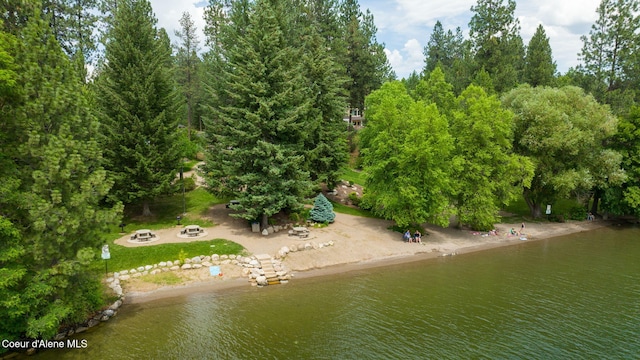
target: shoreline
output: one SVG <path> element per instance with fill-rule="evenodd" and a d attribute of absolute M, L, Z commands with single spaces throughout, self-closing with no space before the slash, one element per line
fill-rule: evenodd
<path fill-rule="evenodd" d="M 288 254 L 282 262 L 290 271 L 293 283 L 299 279 L 317 278 L 363 270 L 367 270 L 439 258 L 439 257 L 474 253 L 533 241 L 537 241 L 599 229 L 612 226 L 614 222 L 600 220 L 562 223 L 537 223 L 527 224 L 524 232 L 529 237 L 525 242 L 516 237 L 494 236 L 483 237 L 464 230 L 428 227 L 429 236 L 424 236 L 424 245 L 404 243 L 400 240 L 389 239 L 385 236 L 375 241 L 379 246 L 382 241 L 382 247 L 360 253 L 356 250 L 364 242 L 374 242 L 370 239 L 364 240 L 350 239 L 350 243 L 355 246 L 356 251 L 348 247 L 332 247 Z M 125 293 L 125 304 L 140 304 L 203 293 L 219 293 L 242 290 L 247 291 L 255 289 L 249 285 L 247 278 L 237 274 L 224 279 L 193 280 L 184 284 L 158 287 L 149 291 L 142 291 L 136 288 L 128 289 Z M 495 227 L 506 234 L 516 224 L 499 224 Z M 395 238 L 400 236 L 396 233 L 390 233 Z M 402 247 L 410 249 L 402 252 Z M 347 254 L 339 254 L 345 250 Z M 372 219 L 381 222 L 385 220 Z"/>

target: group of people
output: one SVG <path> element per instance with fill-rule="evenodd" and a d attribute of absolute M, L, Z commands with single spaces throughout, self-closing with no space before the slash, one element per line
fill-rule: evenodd
<path fill-rule="evenodd" d="M 412 242 L 421 243 L 421 238 L 422 234 L 417 230 L 415 232 L 412 237 L 410 230 L 406 230 L 406 231 L 403 236 L 404 241 L 407 242 L 411 243 Z"/>

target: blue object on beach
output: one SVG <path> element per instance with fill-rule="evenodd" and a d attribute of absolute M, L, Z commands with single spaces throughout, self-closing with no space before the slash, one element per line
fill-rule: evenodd
<path fill-rule="evenodd" d="M 210 266 L 210 275 L 213 276 L 220 276 L 218 275 L 222 272 L 221 271 L 219 266 Z"/>

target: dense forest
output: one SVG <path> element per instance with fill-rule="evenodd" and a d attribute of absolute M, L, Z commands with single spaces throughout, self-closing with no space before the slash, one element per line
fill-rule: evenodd
<path fill-rule="evenodd" d="M 204 156 L 204 175 L 209 191 L 238 201 L 234 215 L 266 226 L 274 214 L 297 212 L 322 183 L 331 188 L 336 185 L 353 149 L 359 151 L 358 165 L 367 176 L 361 206 L 400 225 L 430 222 L 445 226 L 454 215 L 460 224 L 487 230 L 498 220 L 498 211 L 517 197 L 524 197 L 533 218 L 540 217 L 544 206 L 566 198 L 576 199 L 587 212 L 640 217 L 640 92 L 638 0 L 604 0 L 596 10 L 599 18 L 582 40 L 581 65 L 559 74 L 542 24 L 526 46 L 523 42 L 513 0 L 480 0 L 473 6 L 468 35 L 436 23 L 424 50 L 425 68 L 398 82 L 377 39 L 373 15 L 354 0 L 210 0 L 205 8 L 205 39 L 199 39 L 191 14 L 183 13 L 173 45 L 165 29 L 160 28 L 148 0 L 11 0 L 3 2 L 0 23 L 0 272 L 0 339 L 51 338 L 61 325 L 80 322 L 103 302 L 100 274 L 91 270 L 108 228 L 121 223 L 125 207 L 140 206 L 143 216 L 152 216 L 150 203 L 179 189 L 175 181 L 183 160 Z M 366 127 L 356 133 L 343 118 L 355 109 L 366 110 Z"/>

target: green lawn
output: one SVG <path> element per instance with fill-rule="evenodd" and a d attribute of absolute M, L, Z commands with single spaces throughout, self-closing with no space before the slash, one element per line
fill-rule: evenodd
<path fill-rule="evenodd" d="M 506 223 L 513 222 L 518 222 L 526 220 L 530 221 L 532 220 L 529 208 L 523 197 L 520 197 L 505 208 L 504 211 L 514 214 L 514 216 L 503 217 L 502 222 Z M 565 219 L 569 219 L 569 214 L 573 208 L 582 206 L 575 200 L 573 199 L 562 199 L 552 205 L 552 214 L 565 216 Z M 539 221 L 547 221 L 546 215 L 544 213 L 546 209 L 546 205 L 542 205 L 543 216 Z"/>
<path fill-rule="evenodd" d="M 194 190 L 185 193 L 184 202 L 182 193 L 158 199 L 150 204 L 150 209 L 153 215 L 151 218 L 144 218 L 140 216 L 142 213 L 142 205 L 129 206 L 125 208 L 125 232 L 130 232 L 136 229 L 147 228 L 152 230 L 165 228 L 173 226 L 177 224 L 177 216 L 182 216 L 181 223 L 196 224 L 205 227 L 214 225 L 213 223 L 202 218 L 210 206 L 217 204 L 225 203 L 225 200 L 217 198 L 202 188 L 198 188 Z M 182 214 L 186 207 L 186 215 Z"/>
<path fill-rule="evenodd" d="M 210 227 L 216 225 L 202 217 L 210 206 L 226 202 L 217 198 L 204 189 L 198 188 L 185 194 L 184 201 L 181 193 L 159 199 L 149 205 L 154 216 L 147 218 L 141 217 L 142 205 L 130 206 L 125 209 L 124 220 L 125 225 L 124 232 L 129 233 L 142 228 L 154 230 L 176 227 L 177 223 L 176 216 L 181 215 L 181 225 L 195 224 L 205 227 Z M 130 248 L 115 244 L 115 240 L 123 236 L 118 226 L 113 226 L 105 236 L 110 248 L 111 258 L 108 262 L 109 271 L 116 271 L 154 264 L 163 261 L 172 261 L 178 259 L 182 250 L 187 258 L 199 255 L 221 254 L 240 254 L 245 250 L 241 245 L 224 239 L 219 239 L 208 241 L 197 241 L 180 244 L 165 244 Z M 104 268 L 104 260 L 95 261 L 94 268 L 99 269 Z M 183 208 L 186 204 L 186 215 L 183 215 Z"/>
<path fill-rule="evenodd" d="M 358 208 L 353 208 L 346 206 L 342 204 L 331 201 L 333 208 L 334 212 L 364 217 L 371 218 L 379 218 L 369 211 L 360 209 Z"/>
<path fill-rule="evenodd" d="M 359 185 L 364 186 L 366 179 L 367 174 L 361 171 L 349 168 L 347 170 L 346 168 L 341 176 L 342 181 L 343 180 L 349 181 L 352 183 L 358 184 Z"/>
<path fill-rule="evenodd" d="M 225 254 L 243 254 L 244 248 L 240 245 L 231 241 L 222 239 L 216 239 L 208 241 L 196 241 L 188 243 L 174 243 L 135 247 L 127 247 L 115 244 L 112 239 L 109 243 L 109 248 L 111 256 L 107 265 L 110 272 L 114 271 L 127 270 L 141 266 L 152 265 L 164 261 L 174 261 L 181 258 L 181 251 L 183 258 L 191 258 L 198 255 Z M 104 260 L 100 260 L 93 265 L 97 269 L 104 268 Z"/>

